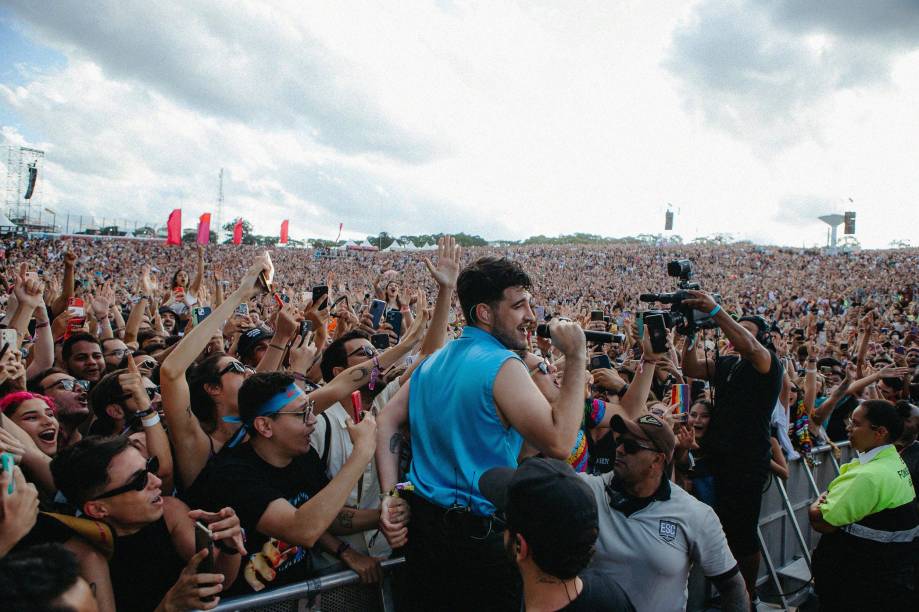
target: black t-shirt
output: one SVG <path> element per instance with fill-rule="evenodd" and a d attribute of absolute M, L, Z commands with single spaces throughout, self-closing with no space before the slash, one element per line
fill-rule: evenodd
<path fill-rule="evenodd" d="M 611 575 L 592 568 L 586 570 L 579 575 L 583 583 L 582 591 L 575 600 L 559 610 L 559 612 L 634 612 L 635 608 L 626 594 Z"/>
<path fill-rule="evenodd" d="M 312 568 L 309 548 L 289 544 L 259 533 L 256 527 L 264 512 L 273 501 L 283 498 L 297 508 L 316 495 L 328 483 L 317 452 L 311 448 L 308 454 L 297 457 L 285 468 L 277 468 L 261 459 L 249 443 L 230 449 L 225 449 L 211 461 L 193 485 L 188 494 L 191 507 L 215 511 L 227 505 L 235 510 L 247 535 L 246 547 L 249 554 L 241 566 L 238 578 L 227 594 L 231 595 L 246 594 L 254 591 L 249 582 L 254 576 L 268 589 L 308 578 Z"/>
<path fill-rule="evenodd" d="M 162 518 L 129 536 L 117 536 L 114 541 L 114 553 L 109 562 L 110 574 L 117 610 L 128 610 L 141 612 L 155 609 L 167 592 L 177 581 L 186 563 L 176 551 L 164 519 Z"/>
<path fill-rule="evenodd" d="M 714 383 L 715 389 L 715 405 L 708 430 L 703 443 L 713 472 L 745 470 L 767 470 L 771 454 L 770 433 L 770 420 L 782 387 L 783 369 L 775 354 L 770 351 L 771 368 L 767 374 L 758 373 L 752 362 L 736 356 L 721 357 L 717 359 Z"/>
<path fill-rule="evenodd" d="M 846 441 L 848 437 L 845 423 L 846 419 L 850 418 L 852 413 L 859 403 L 855 397 L 846 395 L 833 410 L 828 419 L 828 422 L 825 429 L 830 440 L 834 442 Z"/>

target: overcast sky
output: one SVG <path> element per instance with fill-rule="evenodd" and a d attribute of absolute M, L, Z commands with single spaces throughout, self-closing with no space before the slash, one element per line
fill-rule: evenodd
<path fill-rule="evenodd" d="M 38 197 L 56 211 L 164 221 L 171 208 L 182 208 L 186 227 L 202 212 L 215 212 L 219 168 L 226 168 L 224 220 L 242 214 L 261 233 L 277 233 L 281 219 L 291 218 L 291 236 L 334 238 L 341 221 L 349 238 L 385 231 L 395 234 L 466 231 L 494 239 L 583 231 L 615 236 L 662 232 L 667 203 L 677 212 L 675 231 L 685 238 L 722 232 L 758 242 L 799 246 L 826 242 L 826 229 L 815 216 L 855 209 L 861 244 L 885 248 L 892 239 L 913 239 L 919 223 L 919 0 L 650 0 L 579 2 L 391 2 L 370 8 L 367 3 L 128 1 L 67 1 L 1 0 L 0 13 L 0 144 L 29 145 L 47 152 Z"/>

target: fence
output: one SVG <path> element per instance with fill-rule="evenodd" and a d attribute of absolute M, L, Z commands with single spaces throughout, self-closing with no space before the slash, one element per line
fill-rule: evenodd
<path fill-rule="evenodd" d="M 359 584 L 359 577 L 354 571 L 345 571 L 319 577 L 266 592 L 225 601 L 212 610 L 215 612 L 228 612 L 240 610 L 255 610 L 261 612 L 337 612 L 366 611 L 393 612 L 395 608 L 390 595 L 390 585 L 392 569 L 404 563 L 404 557 L 381 561 L 384 572 L 384 581 L 378 587 L 370 587 Z"/>
<path fill-rule="evenodd" d="M 802 459 L 789 462 L 789 478 L 785 481 L 773 477 L 763 497 L 758 530 L 763 556 L 758 583 L 761 599 L 781 604 L 786 609 L 809 594 L 811 553 L 821 536 L 809 527 L 808 507 L 839 473 L 839 466 L 855 456 L 847 441 L 838 444 L 842 456 L 838 462 L 829 446 L 819 447 L 813 450 L 814 465 L 810 466 Z M 221 603 L 215 610 L 221 612 L 240 610 L 259 610 L 263 612 L 288 612 L 314 610 L 325 612 L 352 610 L 391 612 L 395 609 L 389 594 L 389 582 L 392 569 L 404 562 L 404 557 L 381 562 L 387 576 L 379 588 L 361 587 L 356 573 L 347 571 L 313 579 L 290 586 Z M 697 612 L 707 609 L 705 592 L 690 596 L 689 612 Z M 310 602 L 312 598 L 317 598 L 312 608 Z M 711 592 L 710 584 L 703 589 Z"/>

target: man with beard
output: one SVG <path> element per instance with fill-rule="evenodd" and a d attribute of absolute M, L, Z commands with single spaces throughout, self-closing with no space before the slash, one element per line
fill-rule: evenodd
<path fill-rule="evenodd" d="M 90 414 L 87 391 L 89 385 L 88 381 L 76 379 L 65 371 L 55 368 L 51 368 L 41 372 L 30 380 L 28 384 L 28 390 L 48 396 L 54 400 L 57 411 L 56 415 L 60 425 L 59 440 L 59 448 L 66 448 L 77 442 L 83 437 L 78 428 L 89 418 Z"/>
<path fill-rule="evenodd" d="M 100 380 L 105 372 L 106 365 L 98 339 L 94 335 L 84 332 L 71 335 L 62 345 L 62 359 L 67 371 L 76 378 L 94 383 Z"/>
<path fill-rule="evenodd" d="M 453 609 L 519 610 L 520 576 L 504 552 L 503 523 L 495 518 L 495 506 L 479 491 L 478 480 L 484 472 L 496 466 L 515 467 L 524 441 L 548 456 L 565 460 L 574 444 L 583 418 L 583 393 L 586 375 L 586 348 L 583 330 L 574 323 L 555 321 L 551 326 L 552 341 L 566 356 L 566 367 L 558 401 L 552 406 L 542 395 L 516 351 L 528 348 L 528 335 L 537 321 L 530 304 L 530 278 L 518 263 L 504 258 L 482 257 L 462 270 L 457 281 L 458 295 L 467 323 L 461 336 L 422 363 L 381 414 L 376 457 L 382 491 L 390 491 L 383 499 L 381 519 L 384 533 L 393 547 L 405 545 L 408 592 L 404 604 L 410 610 Z M 410 422 L 412 459 L 407 477 L 415 489 L 408 499 L 412 519 L 406 528 L 405 499 L 396 496 L 402 425 Z"/>
<path fill-rule="evenodd" d="M 721 609 L 739 612 L 749 611 L 749 601 L 739 567 L 731 553 L 717 516 L 711 508 L 669 481 L 676 439 L 669 425 L 649 413 L 631 421 L 614 414 L 610 424 L 616 436 L 617 446 L 613 472 L 599 476 L 580 475 L 594 493 L 599 515 L 599 537 L 591 568 L 612 575 L 624 589 L 637 610 L 672 611 L 685 610 L 687 601 L 687 582 L 691 565 L 698 564 L 718 589 L 722 597 Z"/>

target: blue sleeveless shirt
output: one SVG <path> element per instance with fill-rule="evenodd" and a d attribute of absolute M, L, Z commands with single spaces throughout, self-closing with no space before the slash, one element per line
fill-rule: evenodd
<path fill-rule="evenodd" d="M 493 399 L 493 385 L 499 370 L 507 359 L 522 360 L 490 334 L 473 326 L 466 326 L 461 336 L 430 357 L 416 369 L 410 379 L 409 400 L 409 418 L 411 435 L 412 459 L 408 477 L 415 487 L 415 493 L 433 504 L 446 508 L 456 505 L 470 507 L 475 515 L 490 516 L 496 509 L 479 491 L 478 480 L 485 471 L 496 466 L 516 467 L 523 440 L 517 431 L 502 424 Z"/>

